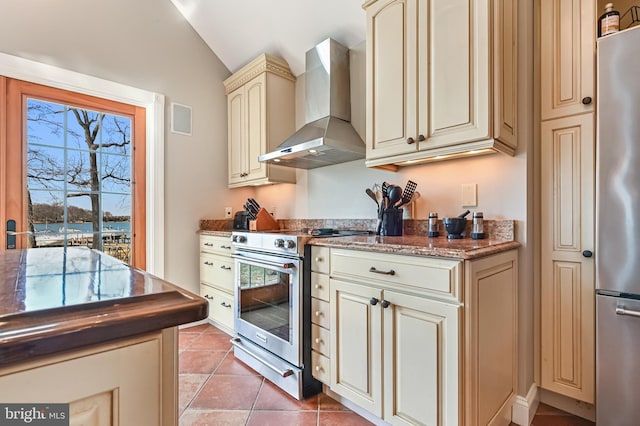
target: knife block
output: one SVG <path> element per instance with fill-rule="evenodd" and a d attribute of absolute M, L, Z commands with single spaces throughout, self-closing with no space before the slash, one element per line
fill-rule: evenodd
<path fill-rule="evenodd" d="M 256 220 L 249 221 L 249 231 L 257 231 L 278 230 L 280 229 L 278 223 L 265 208 L 260 208 L 256 216 Z"/>

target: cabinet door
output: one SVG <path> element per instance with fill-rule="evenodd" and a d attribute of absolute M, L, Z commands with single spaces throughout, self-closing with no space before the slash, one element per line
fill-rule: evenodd
<path fill-rule="evenodd" d="M 469 141 L 487 139 L 490 135 L 490 41 L 490 2 L 486 0 L 452 0 L 444 2 L 434 1 L 420 3 L 418 29 L 419 109 L 418 134 L 426 136 L 426 141 L 420 144 L 420 150 L 465 143 Z"/>
<path fill-rule="evenodd" d="M 247 165 L 245 160 L 246 156 L 245 135 L 245 124 L 244 87 L 240 87 L 228 95 L 227 99 L 228 117 L 228 174 L 229 184 L 241 182 L 245 180 L 245 176 Z"/>
<path fill-rule="evenodd" d="M 366 140 L 367 150 L 367 159 L 386 157 L 416 151 L 418 143 L 407 144 L 408 138 L 416 139 L 417 91 L 417 65 L 416 61 L 417 35 L 417 0 L 388 0 L 377 2 L 367 8 L 367 96 L 368 100 L 366 108 L 367 124 Z"/>
<path fill-rule="evenodd" d="M 381 308 L 380 303 L 373 305 L 370 300 L 373 296 L 378 303 L 381 299 L 381 291 L 364 286 L 331 279 L 331 295 L 330 300 L 331 318 L 330 327 L 331 331 L 330 384 L 331 390 L 355 403 L 370 412 L 380 417 L 382 416 L 382 403 L 381 386 L 382 382 L 381 347 Z"/>
<path fill-rule="evenodd" d="M 258 162 L 258 157 L 263 153 L 267 152 L 266 136 L 266 73 L 264 73 L 245 84 L 245 94 L 246 100 L 245 109 L 246 131 L 246 156 L 247 169 L 244 171 L 248 173 L 247 180 L 261 179 L 267 177 L 266 168 L 266 164 Z"/>
<path fill-rule="evenodd" d="M 404 425 L 458 425 L 459 343 L 459 306 L 385 290 L 383 299 L 391 304 L 384 310 L 383 349 L 384 369 L 384 394 L 385 420 L 393 424 Z"/>
<path fill-rule="evenodd" d="M 542 177 L 541 194 L 541 245 L 541 387 L 589 403 L 594 403 L 594 260 L 583 256 L 583 250 L 594 250 L 594 153 L 593 114 L 588 113 L 571 117 L 543 122 L 541 129 L 541 173 Z"/>
<path fill-rule="evenodd" d="M 595 0 L 540 0 L 540 53 L 541 75 L 541 119 L 543 120 L 593 111 L 595 102 L 588 99 L 595 96 L 594 72 L 595 66 L 595 37 L 596 32 L 595 9 Z"/>

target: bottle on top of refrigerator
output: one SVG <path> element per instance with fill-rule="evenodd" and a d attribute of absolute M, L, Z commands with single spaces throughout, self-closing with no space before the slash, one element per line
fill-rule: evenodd
<path fill-rule="evenodd" d="M 614 9 L 612 3 L 607 3 L 605 7 L 605 11 L 600 17 L 598 21 L 598 37 L 605 36 L 619 31 L 620 25 L 620 13 Z"/>

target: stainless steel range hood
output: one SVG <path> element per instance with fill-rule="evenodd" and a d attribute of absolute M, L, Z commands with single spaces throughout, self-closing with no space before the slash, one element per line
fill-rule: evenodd
<path fill-rule="evenodd" d="M 306 53 L 305 64 L 305 125 L 280 145 L 275 151 L 259 156 L 259 161 L 280 165 L 305 169 L 310 169 L 365 158 L 365 144 L 351 125 L 349 50 L 332 39 L 327 39 Z"/>

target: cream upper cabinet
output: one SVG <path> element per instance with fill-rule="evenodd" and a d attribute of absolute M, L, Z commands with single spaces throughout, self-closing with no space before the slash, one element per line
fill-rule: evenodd
<path fill-rule="evenodd" d="M 454 154 L 487 148 L 497 149 L 513 155 L 516 145 L 516 29 L 515 24 L 517 3 L 513 0 L 493 1 L 454 0 L 445 2 L 426 2 L 415 0 L 372 0 L 364 4 L 367 15 L 367 166 L 385 166 L 403 164 L 449 154 Z"/>
<path fill-rule="evenodd" d="M 287 64 L 283 60 L 263 54 L 224 81 L 227 96 L 228 118 L 228 163 L 229 187 L 234 187 L 282 182 L 295 183 L 295 169 L 258 162 L 258 156 L 274 149 L 295 131 L 295 78 L 290 72 Z"/>
<path fill-rule="evenodd" d="M 595 0 L 540 0 L 540 37 L 541 101 L 541 119 L 544 120 L 593 111 L 595 104 L 595 42 L 596 26 L 595 13 L 596 9 Z"/>
<path fill-rule="evenodd" d="M 594 244 L 594 204 L 595 176 L 594 121 L 591 113 L 542 122 L 541 132 L 542 191 L 541 244 L 541 387 L 587 403 L 594 403 L 595 361 L 595 268 L 593 258 L 584 256 L 583 252 L 593 250 Z"/>

